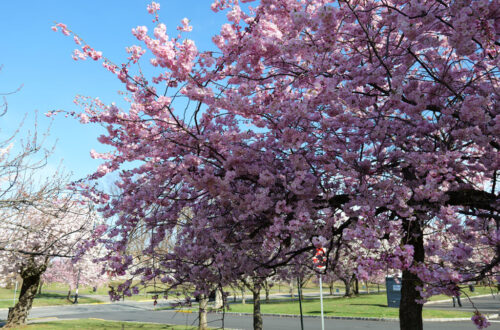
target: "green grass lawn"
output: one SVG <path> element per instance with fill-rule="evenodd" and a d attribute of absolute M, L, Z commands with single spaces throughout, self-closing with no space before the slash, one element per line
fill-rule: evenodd
<path fill-rule="evenodd" d="M 180 325 L 151 324 L 147 323 L 129 322 L 108 321 L 97 319 L 80 319 L 76 320 L 53 321 L 30 324 L 22 327 L 11 328 L 14 329 L 62 329 L 60 330 L 69 329 L 147 329 L 154 330 L 158 329 L 183 330 L 193 330 L 199 328 L 190 326 Z"/>
<path fill-rule="evenodd" d="M 58 300 L 66 297 L 68 292 L 68 287 L 69 286 L 57 283 L 53 283 L 49 284 L 45 284 L 42 288 L 42 294 L 38 296 L 34 306 L 58 305 L 67 303 Z M 99 300 L 90 298 L 82 297 L 81 296 L 103 295 L 108 296 L 109 286 L 99 287 L 95 292 L 92 287 L 79 287 L 79 295 L 80 293 L 79 302 L 82 303 L 88 303 L 99 302 Z M 11 307 L 14 295 L 14 289 L 10 289 L 0 288 L 0 308 Z M 125 300 L 152 300 L 154 294 L 150 292 L 153 288 L 147 288 L 141 287 L 140 293 L 131 297 L 125 297 Z M 74 299 L 74 289 L 71 293 L 71 299 Z M 16 301 L 18 297 L 20 288 L 20 286 L 17 291 Z M 116 285 L 117 287 L 118 283 L 111 283 Z M 163 295 L 159 296 L 163 298 Z"/>
<path fill-rule="evenodd" d="M 290 290 L 289 283 L 283 282 L 276 282 L 270 289 L 270 294 L 289 294 Z M 319 292 L 319 285 L 311 280 L 309 280 L 302 289 L 303 293 L 315 292 Z M 369 282 L 368 287 L 369 292 L 372 293 L 385 290 L 385 284 L 378 285 Z M 341 282 L 334 282 L 333 293 L 336 294 L 343 294 L 345 290 L 345 285 Z M 225 291 L 230 293 L 230 295 L 236 294 L 236 296 L 241 297 L 241 291 L 230 287 L 226 287 Z M 323 292 L 326 296 L 330 294 L 328 283 L 323 283 Z M 359 283 L 359 288 L 361 293 L 366 293 L 366 288 L 365 283 Z M 293 284 L 293 293 L 295 297 L 297 294 L 297 284 L 295 281 Z M 247 288 L 244 294 L 252 294 Z M 265 293 L 264 289 L 262 289 L 261 294 Z M 354 286 L 350 289 L 354 290 Z M 336 291 L 338 288 L 339 292 Z"/>
<path fill-rule="evenodd" d="M 108 295 L 109 287 L 110 285 L 116 287 L 123 282 L 119 281 L 110 281 L 107 285 L 99 286 L 95 292 L 92 286 L 79 286 L 79 293 L 81 294 L 90 295 L 94 294 L 103 295 Z M 42 285 L 42 292 L 63 292 L 67 293 L 69 288 L 68 285 L 59 283 L 50 283 Z M 139 286 L 140 291 L 141 293 L 153 290 L 150 288 L 144 288 L 143 286 Z M 74 291 L 71 292 L 74 293 Z"/>
<path fill-rule="evenodd" d="M 37 295 L 33 303 L 33 306 L 39 306 L 62 305 L 67 305 L 73 303 L 66 299 L 66 295 L 57 293 L 41 293 L 43 294 Z M 5 289 L 0 288 L 0 308 L 7 308 L 13 306 L 13 296 L 14 292 L 13 290 Z M 97 303 L 100 301 L 92 298 L 81 297 L 78 299 L 79 303 Z M 16 303 L 18 298 L 16 297 Z M 16 293 L 19 294 L 19 291 Z"/>
<path fill-rule="evenodd" d="M 364 295 L 354 298 L 341 298 L 338 303 L 326 299 L 325 309 L 326 315 L 345 316 L 390 317 L 397 317 L 397 309 L 386 308 L 386 293 Z M 55 283 L 43 286 L 42 294 L 37 296 L 34 302 L 34 306 L 64 305 L 71 304 L 66 298 L 68 288 L 64 285 Z M 282 301 L 276 301 L 270 304 L 263 303 L 263 313 L 286 313 L 291 314 L 298 313 L 298 302 L 288 304 Z M 138 301 L 143 300 L 152 302 L 154 287 L 141 287 L 140 294 L 129 297 L 125 297 L 125 301 L 129 300 Z M 0 308 L 12 307 L 14 290 L 0 288 Z M 476 286 L 474 292 L 469 291 L 468 286 L 463 289 L 470 296 L 489 294 L 497 292 L 496 287 Z M 424 317 L 430 318 L 435 317 L 464 317 L 463 313 L 457 316 L 455 311 L 443 312 L 428 310 L 424 310 Z M 94 294 L 107 295 L 109 289 L 107 285 L 94 292 L 92 287 L 83 287 L 79 288 L 80 295 L 92 296 Z M 304 311 L 309 314 L 314 314 L 315 309 L 319 314 L 319 300 L 314 301 L 306 300 L 304 304 Z M 288 286 L 284 282 L 280 286 L 276 284 L 271 288 L 271 293 L 288 293 Z M 232 304 L 233 311 L 251 312 L 251 305 Z M 79 303 L 98 303 L 99 300 L 88 297 L 79 297 Z M 319 287 L 309 284 L 307 288 L 303 288 L 303 292 L 319 292 Z M 450 299 L 451 304 L 451 297 L 444 295 L 430 297 L 431 301 Z M 326 298 L 330 298 L 328 288 L 324 286 L 323 292 Z M 371 292 L 377 292 L 377 287 L 369 284 Z M 340 284 L 335 286 L 343 293 L 343 288 Z M 294 290 L 294 298 L 298 297 L 295 285 Z M 170 299 L 176 296 L 173 292 L 168 295 Z M 158 294 L 159 300 L 163 300 L 163 294 Z M 385 289 L 385 285 L 381 285 L 379 289 Z M 338 304 L 347 306 L 342 309 Z M 251 294 L 247 289 L 245 294 Z M 464 294 L 461 299 L 467 299 Z M 360 289 L 364 291 L 362 286 L 360 283 Z M 239 296 L 241 292 L 234 292 Z M 347 303 L 355 299 L 356 302 Z M 250 304 L 252 299 L 247 299 Z M 228 290 L 231 294 L 233 290 Z"/>
<path fill-rule="evenodd" d="M 363 295 L 351 298 L 324 298 L 324 312 L 326 316 L 372 317 L 383 318 L 397 318 L 399 311 L 397 308 L 391 308 L 387 307 L 387 299 L 385 293 L 375 294 Z M 261 302 L 261 313 L 296 314 L 300 314 L 299 304 L 298 300 L 292 301 L 271 300 L 270 303 Z M 443 318 L 470 317 L 470 313 L 457 311 L 447 311 L 424 309 L 423 314 L 423 318 Z M 320 315 L 320 303 L 319 299 L 307 299 L 302 302 L 303 313 L 307 315 Z M 252 313 L 253 309 L 251 300 L 246 304 L 230 304 L 230 312 L 239 312 Z"/>
<path fill-rule="evenodd" d="M 79 286 L 79 294 L 90 295 L 96 294 L 99 295 L 108 295 L 109 288 L 108 284 L 100 287 L 94 292 L 93 287 L 89 286 Z M 42 292 L 48 292 L 67 293 L 69 288 L 68 285 L 57 283 L 51 283 L 49 284 L 44 284 L 42 288 Z M 121 282 L 114 283 L 116 282 L 110 282 L 110 285 L 114 285 L 117 286 Z M 74 289 L 71 293 L 74 294 Z"/>

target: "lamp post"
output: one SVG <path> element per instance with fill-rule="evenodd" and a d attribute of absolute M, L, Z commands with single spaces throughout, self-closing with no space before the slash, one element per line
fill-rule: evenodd
<path fill-rule="evenodd" d="M 304 330 L 303 318 L 302 303 L 302 297 L 301 286 L 301 282 L 300 277 L 297 278 L 298 292 L 299 300 L 300 312 L 301 330 Z"/>

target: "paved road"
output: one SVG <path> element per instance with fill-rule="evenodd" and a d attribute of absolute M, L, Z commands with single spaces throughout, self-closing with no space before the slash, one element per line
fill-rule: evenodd
<path fill-rule="evenodd" d="M 500 295 L 494 294 L 496 295 L 490 295 L 483 297 L 474 297 L 469 300 L 469 299 L 465 297 L 461 297 L 462 307 L 458 307 L 453 308 L 452 300 L 450 297 L 449 301 L 437 303 L 427 304 L 425 306 L 426 308 L 435 309 L 439 309 L 458 310 L 474 312 L 474 306 L 482 312 L 486 314 L 496 314 L 500 313 Z"/>
<path fill-rule="evenodd" d="M 183 313 L 168 311 L 153 311 L 149 309 L 142 309 L 134 304 L 126 306 L 121 304 L 106 305 L 72 308 L 59 308 L 59 310 L 53 308 L 35 308 L 32 313 L 32 317 L 51 317 L 55 316 L 61 319 L 84 318 L 98 318 L 112 320 L 164 323 L 186 325 L 197 325 L 197 314 Z M 400 328 L 398 322 L 367 321 L 347 320 L 333 320 L 327 319 L 325 322 L 325 329 L 354 330 L 368 329 L 379 330 L 396 330 Z M 264 329 L 277 330 L 300 330 L 300 318 L 290 318 L 268 317 L 263 317 Z M 224 328 L 252 330 L 252 316 L 238 316 L 229 314 L 225 316 L 224 323 Z M 470 322 L 447 322 L 443 323 L 433 322 L 427 322 L 424 329 L 435 330 L 470 330 L 475 329 Z M 309 330 L 321 328 L 319 318 L 304 318 L 304 328 Z M 222 316 L 218 314 L 209 314 L 208 318 L 210 326 L 215 327 L 222 327 Z"/>
<path fill-rule="evenodd" d="M 197 324 L 197 315 L 193 313 L 184 313 L 172 311 L 154 311 L 151 302 L 138 302 L 131 301 L 108 304 L 94 305 L 81 305 L 42 307 L 33 308 L 30 314 L 30 318 L 57 317 L 61 319 L 84 318 L 97 318 L 113 320 L 166 323 L 185 325 Z M 363 329 L 386 330 L 400 329 L 398 322 L 343 320 L 336 320 L 326 319 L 325 324 L 325 329 L 356 330 Z M 264 316 L 264 329 L 277 330 L 300 330 L 300 318 L 284 318 Z M 459 322 L 426 322 L 424 328 L 430 330 L 471 330 L 476 329 L 469 320 Z M 224 327 L 234 329 L 252 329 L 252 316 L 240 316 L 232 314 L 226 314 L 224 321 Z M 482 310 L 486 312 L 498 311 L 500 296 L 495 299 L 489 297 L 481 298 L 474 298 L 475 304 Z M 308 330 L 320 329 L 320 318 L 304 318 L 304 328 Z M 222 316 L 218 314 L 209 314 L 208 318 L 211 326 L 216 327 L 222 327 Z M 441 308 L 452 309 L 451 302 L 426 306 L 426 308 Z M 500 329 L 500 321 L 494 320 L 490 329 Z M 6 318 L 7 310 L 0 310 L 0 318 Z M 468 310 L 465 300 L 463 310 Z M 159 306 L 168 305 L 163 301 Z"/>

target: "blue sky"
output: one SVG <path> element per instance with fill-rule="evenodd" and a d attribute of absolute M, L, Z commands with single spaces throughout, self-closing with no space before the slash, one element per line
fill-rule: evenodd
<path fill-rule="evenodd" d="M 101 50 L 105 56 L 117 63 L 123 63 L 126 58 L 125 47 L 136 44 L 141 45 L 131 34 L 131 29 L 141 24 L 153 28 L 152 16 L 147 13 L 146 6 L 151 1 L 137 0 L 42 0 L 9 1 L 1 0 L 0 5 L 0 63 L 3 67 L 0 73 L 0 92 L 9 92 L 22 85 L 21 91 L 7 97 L 9 108 L 8 113 L 0 119 L 0 138 L 4 138 L 18 126 L 24 115 L 28 115 L 23 131 L 33 128 L 34 113 L 38 113 L 39 132 L 45 130 L 52 121 L 43 114 L 48 111 L 58 109 L 70 111 L 80 110 L 72 103 L 76 94 L 97 97 L 107 103 L 122 100 L 117 91 L 122 89 L 121 82 L 98 63 L 91 60 L 75 61 L 70 57 L 75 45 L 72 39 L 52 31 L 51 26 L 56 22 L 63 22 L 97 50 Z M 89 152 L 92 148 L 100 152 L 106 150 L 96 140 L 103 129 L 80 124 L 76 120 L 59 115 L 51 123 L 49 145 L 57 141 L 56 150 L 50 161 L 48 172 L 63 160 L 64 167 L 73 174 L 73 179 L 77 179 L 93 172 L 101 161 L 90 159 Z M 183 17 L 190 18 L 193 31 L 186 36 L 196 41 L 198 49 L 212 49 L 211 37 L 217 33 L 225 20 L 224 13 L 214 14 L 210 9 L 211 0 L 161 0 L 160 21 L 167 25 L 167 31 L 173 32 Z"/>

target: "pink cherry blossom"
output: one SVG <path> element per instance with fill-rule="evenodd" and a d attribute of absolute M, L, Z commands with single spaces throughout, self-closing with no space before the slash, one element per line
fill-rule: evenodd
<path fill-rule="evenodd" d="M 168 35 L 165 24 L 159 23 L 154 27 L 140 26 L 131 31 L 142 45 L 129 48 L 129 61 L 117 67 L 106 64 L 127 90 L 129 104 L 123 109 L 94 100 L 82 105 L 91 123 L 103 124 L 108 131 L 98 140 L 112 149 L 90 181 L 116 171 L 120 193 L 107 198 L 95 187 L 85 193 L 100 204 L 103 216 L 115 222 L 103 238 L 110 250 L 104 260 L 112 273 L 125 274 L 128 270 L 145 281 L 163 278 L 168 288 L 188 282 L 200 293 L 248 278 L 264 278 L 274 272 L 285 278 L 305 273 L 316 245 L 320 244 L 327 249 L 328 267 L 336 269 L 345 264 L 351 266 L 345 280 L 380 277 L 383 272 L 402 273 L 403 292 L 415 292 L 419 297 L 404 295 L 400 317 L 401 326 L 421 324 L 422 301 L 435 294 L 456 294 L 463 283 L 499 276 L 498 245 L 499 102 L 498 87 L 499 30 L 498 5 L 487 1 L 441 3 L 402 1 L 377 2 L 267 0 L 245 10 L 236 0 L 216 0 L 211 7 L 214 12 L 225 11 L 228 19 L 212 40 L 218 52 L 200 50 L 191 39 Z M 149 63 L 160 72 L 151 76 L 135 74 L 135 63 L 144 49 L 149 51 Z M 132 236 L 143 227 L 151 238 L 134 254 L 127 251 Z M 84 44 L 80 51 L 83 57 L 101 58 L 90 46 Z M 140 267 L 145 256 L 159 262 Z M 190 31 L 187 18 L 178 30 Z M 126 284 L 117 291 L 131 292 Z"/>

